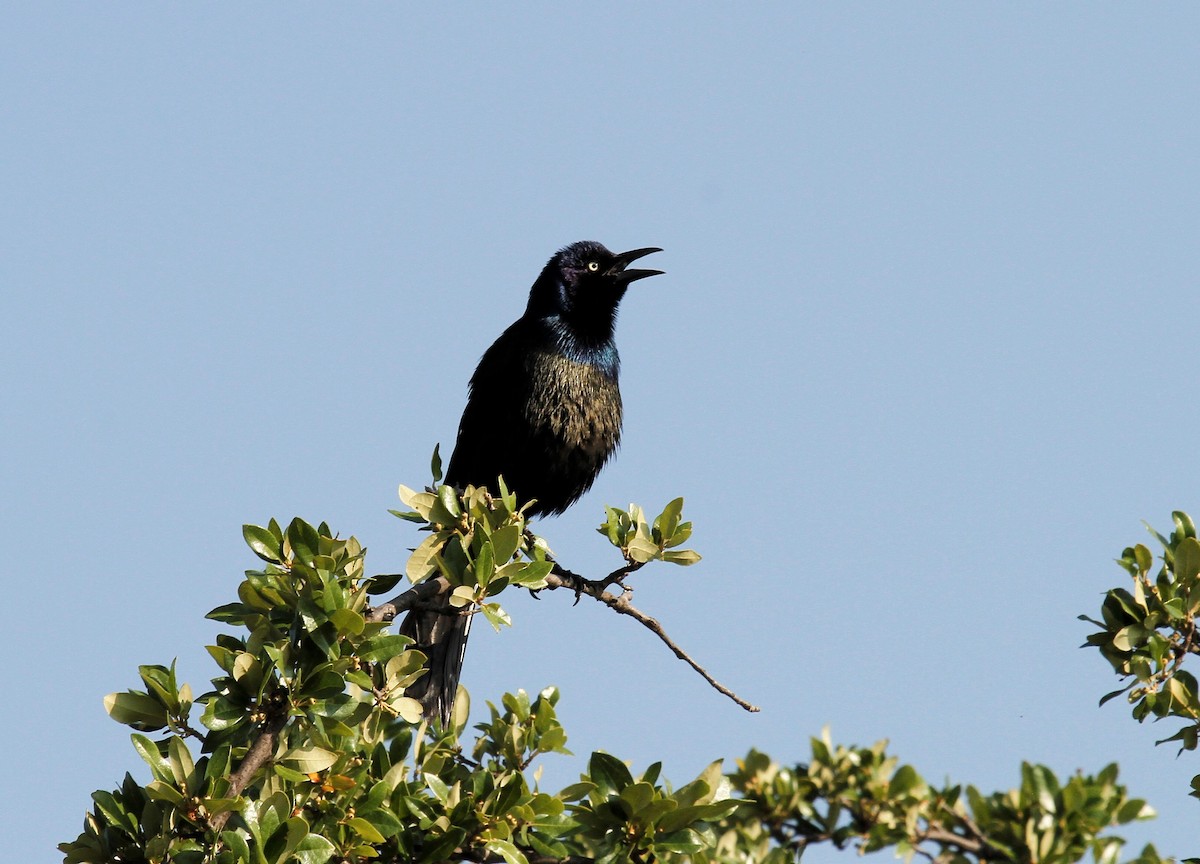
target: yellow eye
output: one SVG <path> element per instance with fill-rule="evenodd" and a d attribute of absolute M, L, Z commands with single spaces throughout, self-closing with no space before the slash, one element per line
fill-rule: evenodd
<path fill-rule="evenodd" d="M 597 272 L 599 268 L 598 262 L 594 261 L 590 261 L 587 265 L 587 269 L 591 272 Z"/>

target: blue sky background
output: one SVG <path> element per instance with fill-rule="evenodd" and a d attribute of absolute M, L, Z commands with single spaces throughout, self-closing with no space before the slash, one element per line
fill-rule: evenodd
<path fill-rule="evenodd" d="M 1200 166 L 1200 8 L 1189 4 L 604 4 L 524 4 L 520 8 L 281 5 L 25 4 L 0 12 L 0 272 L 3 520 L 8 536 L 0 821 L 11 861 L 57 860 L 53 845 L 78 833 L 90 793 L 140 766 L 125 730 L 103 715 L 103 694 L 137 684 L 136 664 L 172 660 L 199 693 L 214 669 L 202 648 L 218 631 L 202 614 L 229 599 L 250 556 L 239 525 L 299 515 L 361 538 L 373 573 L 400 569 L 416 534 L 389 515 L 398 483 L 424 484 L 433 443 L 451 448 L 468 378 L 481 352 L 522 309 L 529 283 L 556 248 L 586 237 L 619 249 L 655 245 L 667 275 L 633 286 L 618 324 L 627 417 L 624 449 L 585 500 L 541 529 L 570 568 L 600 575 L 618 562 L 594 529 L 605 503 L 656 506 L 683 494 L 703 563 L 638 573 L 636 600 L 723 680 L 764 709 L 751 717 L 720 697 L 633 622 L 560 596 L 512 600 L 513 631 L 475 630 L 464 676 L 476 700 L 557 683 L 574 758 L 546 761 L 548 784 L 570 783 L 591 749 L 607 749 L 642 766 L 659 757 L 676 782 L 753 746 L 798 761 L 825 723 L 843 743 L 891 738 L 893 751 L 928 777 L 1009 789 L 1024 758 L 1067 774 L 1119 760 L 1124 782 L 1159 809 L 1161 818 L 1126 834 L 1175 855 L 1196 854 L 1197 801 L 1185 797 L 1200 760 L 1152 744 L 1175 729 L 1135 725 L 1123 704 L 1096 705 L 1116 683 L 1098 653 L 1078 650 L 1104 591 L 1125 579 L 1111 559 L 1177 508 L 1200 511 L 1195 382 Z"/>

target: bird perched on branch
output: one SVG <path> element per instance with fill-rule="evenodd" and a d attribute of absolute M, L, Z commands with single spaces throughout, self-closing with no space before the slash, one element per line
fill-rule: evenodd
<path fill-rule="evenodd" d="M 525 312 L 484 353 L 470 381 L 469 394 L 444 482 L 459 487 L 470 484 L 494 489 L 499 475 L 522 502 L 535 499 L 529 515 L 560 514 L 590 488 L 620 442 L 623 406 L 618 385 L 619 357 L 613 336 L 618 306 L 631 282 L 662 273 L 658 270 L 628 268 L 629 263 L 661 249 L 650 247 L 614 254 L 598 242 L 584 241 L 565 247 L 550 259 L 531 288 Z M 422 701 L 427 716 L 439 716 L 444 726 L 449 723 L 472 616 L 414 609 L 408 613 L 399 630 L 429 657 L 429 671 L 410 687 L 407 694 Z"/>

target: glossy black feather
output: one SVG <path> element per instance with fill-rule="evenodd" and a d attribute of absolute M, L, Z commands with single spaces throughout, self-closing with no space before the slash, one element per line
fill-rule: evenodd
<path fill-rule="evenodd" d="M 616 451 L 621 439 L 622 406 L 618 383 L 620 362 L 614 339 L 617 308 L 629 284 L 662 271 L 630 269 L 627 264 L 658 249 L 640 249 L 617 255 L 595 242 L 585 241 L 566 247 L 551 258 L 531 288 L 526 310 L 484 353 L 470 381 L 469 395 L 444 481 L 459 487 L 474 485 L 496 489 L 499 475 L 522 503 L 535 498 L 530 515 L 562 513 L 591 487 L 601 469 Z M 430 671 L 407 691 L 445 724 L 449 721 L 472 617 L 416 610 L 409 613 L 400 629 L 430 656 Z"/>
<path fill-rule="evenodd" d="M 530 514 L 561 513 L 590 488 L 599 472 L 620 444 L 622 409 L 615 363 L 573 359 L 556 348 L 556 335 L 544 320 L 523 318 L 508 328 L 484 355 L 471 381 L 470 393 L 445 481 L 459 487 L 472 484 L 496 489 L 500 474 L 521 502 L 536 499 Z"/>

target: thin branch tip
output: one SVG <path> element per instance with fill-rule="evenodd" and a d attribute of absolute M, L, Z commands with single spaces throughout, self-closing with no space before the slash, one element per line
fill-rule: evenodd
<path fill-rule="evenodd" d="M 591 580 L 572 572 L 553 561 L 553 569 L 546 579 L 546 588 L 551 590 L 564 588 L 574 593 L 574 606 L 585 595 L 604 604 L 619 614 L 631 617 L 653 632 L 678 658 L 686 663 L 712 687 L 749 713 L 760 713 L 760 708 L 744 699 L 716 679 L 668 635 L 663 627 L 657 620 L 638 609 L 631 602 L 633 589 L 622 582 L 626 577 L 643 567 L 645 562 L 630 561 L 601 579 Z M 452 589 L 449 582 L 443 575 L 423 580 L 395 597 L 368 610 L 366 620 L 370 622 L 390 622 L 402 613 L 414 608 L 443 609 L 437 600 Z M 617 596 L 606 589 L 614 585 L 620 586 L 622 593 Z"/>
<path fill-rule="evenodd" d="M 729 688 L 718 681 L 703 667 L 673 640 L 658 621 L 631 604 L 632 589 L 619 581 L 641 567 L 643 563 L 631 562 L 602 579 L 589 580 L 562 567 L 555 562 L 553 572 L 547 577 L 547 589 L 566 588 L 575 592 L 577 604 L 580 595 L 586 595 L 604 604 L 618 613 L 630 616 L 654 633 L 678 658 L 686 663 L 710 685 L 749 713 L 759 713 L 761 709 L 739 696 Z M 613 584 L 619 584 L 623 590 L 621 595 L 614 595 L 604 589 Z"/>

